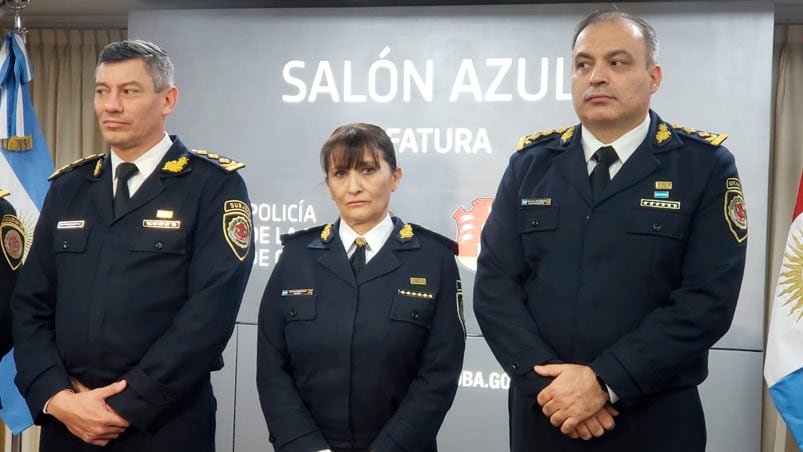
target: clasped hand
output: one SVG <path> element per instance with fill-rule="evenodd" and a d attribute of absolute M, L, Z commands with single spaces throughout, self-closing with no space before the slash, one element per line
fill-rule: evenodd
<path fill-rule="evenodd" d="M 100 388 L 90 389 L 74 378 L 72 381 L 75 392 L 68 390 L 63 390 L 54 395 L 50 400 L 47 406 L 47 412 L 65 425 L 70 432 L 85 442 L 97 446 L 104 446 L 124 432 L 130 424 L 118 414 L 106 403 L 106 399 L 123 391 L 126 387 L 126 381 L 122 380 Z"/>
<path fill-rule="evenodd" d="M 541 408 L 544 415 L 548 417 L 552 425 L 560 428 L 561 432 L 573 438 L 581 438 L 585 440 L 601 436 L 615 427 L 614 417 L 620 413 L 608 402 L 609 398 L 607 391 L 603 390 L 598 381 L 595 372 L 588 366 L 573 364 L 550 364 L 552 365 L 534 366 L 534 371 L 541 376 L 554 378 L 552 382 L 538 394 L 537 401 Z"/>

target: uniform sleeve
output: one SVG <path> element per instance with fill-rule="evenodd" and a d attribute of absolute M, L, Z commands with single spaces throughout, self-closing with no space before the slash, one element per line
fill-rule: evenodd
<path fill-rule="evenodd" d="M 196 386 L 213 370 L 219 367 L 220 357 L 232 333 L 254 256 L 254 247 L 250 232 L 247 253 L 241 260 L 233 250 L 235 245 L 225 238 L 224 204 L 233 200 L 250 206 L 244 182 L 238 174 L 227 174 L 220 181 L 214 180 L 204 186 L 208 193 L 201 197 L 203 204 L 198 207 L 197 227 L 191 246 L 192 254 L 188 270 L 188 298 L 175 317 L 171 326 L 151 347 L 138 364 L 121 377 L 129 383 L 125 391 L 106 400 L 114 410 L 138 429 L 146 429 L 156 417 Z M 240 218 L 247 221 L 250 229 L 250 212 L 245 211 Z M 157 277 L 169 277 L 169 275 L 153 275 Z"/>
<path fill-rule="evenodd" d="M 54 204 L 58 185 L 53 184 L 46 197 L 34 233 L 34 240 L 25 264 L 20 271 L 19 279 L 11 303 L 12 316 L 14 320 L 12 329 L 15 345 L 14 354 L 17 370 L 15 382 L 25 399 L 36 422 L 41 422 L 42 410 L 46 401 L 61 389 L 72 389 L 69 375 L 64 368 L 55 344 L 55 333 L 54 329 L 57 279 L 52 252 L 53 243 L 51 210 Z"/>
<path fill-rule="evenodd" d="M 7 257 L 0 262 L 0 356 L 3 356 L 11 350 L 13 342 L 11 327 L 12 329 L 10 306 L 10 301 L 12 293 L 17 281 L 17 271 L 11 265 Z M 16 216 L 16 212 L 9 202 L 4 199 L 0 200 L 0 220 L 6 215 Z M 0 238 L 5 240 L 5 236 Z M 2 245 L 7 248 L 7 244 Z M 11 252 L 7 250 L 6 253 Z"/>
<path fill-rule="evenodd" d="M 728 330 L 734 314 L 745 264 L 746 234 L 740 242 L 728 221 L 729 210 L 727 185 L 729 180 L 737 180 L 738 176 L 733 157 L 725 148 L 718 148 L 718 162 L 707 181 L 700 203 L 692 212 L 679 286 L 670 293 L 668 301 L 643 319 L 638 328 L 625 336 L 591 363 L 592 367 L 625 403 L 635 398 L 661 390 L 663 384 L 695 359 L 699 359 Z"/>
<path fill-rule="evenodd" d="M 281 255 L 277 264 L 272 273 L 262 298 L 258 318 L 257 365 L 257 386 L 261 407 L 270 432 L 269 440 L 278 452 L 308 452 L 329 449 L 328 445 L 297 390 L 292 372 L 291 362 L 284 336 L 285 323 L 284 317 L 278 308 L 283 270 L 291 252 L 285 251 Z"/>
<path fill-rule="evenodd" d="M 540 337 L 538 324 L 527 309 L 527 295 L 524 288 L 524 283 L 530 275 L 525 263 L 518 231 L 519 182 L 516 177 L 517 165 L 521 165 L 521 154 L 514 154 L 502 179 L 488 219 L 483 229 L 481 240 L 481 250 L 478 260 L 473 300 L 474 310 L 482 332 L 494 355 L 511 378 L 511 385 L 535 406 L 537 394 L 550 383 L 552 379 L 539 376 L 532 370 L 535 365 L 560 362 L 554 350 Z"/>
<path fill-rule="evenodd" d="M 427 342 L 421 353 L 418 371 L 398 409 L 385 425 L 371 446 L 373 452 L 406 452 L 427 450 L 434 441 L 446 414 L 453 402 L 462 365 L 465 345 L 465 336 L 461 318 L 457 311 L 462 307 L 457 298 L 458 270 L 452 253 L 443 253 L 441 260 L 441 273 L 438 300 L 432 325 Z"/>

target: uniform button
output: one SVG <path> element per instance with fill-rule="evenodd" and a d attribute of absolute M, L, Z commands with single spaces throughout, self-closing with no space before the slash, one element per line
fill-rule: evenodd
<path fill-rule="evenodd" d="M 164 244 L 162 241 L 159 241 L 155 242 L 154 245 L 153 245 L 155 249 L 160 250 L 164 248 Z"/>
<path fill-rule="evenodd" d="M 591 214 L 587 214 L 586 218 L 587 222 L 590 222 L 593 218 L 593 216 Z"/>
<path fill-rule="evenodd" d="M 513 362 L 511 365 L 512 370 L 514 370 L 515 371 L 519 369 L 519 363 L 517 362 Z"/>
<path fill-rule="evenodd" d="M 289 313 L 291 317 L 295 317 L 297 313 L 298 312 L 294 309 L 296 308 L 291 308 L 291 311 L 290 309 Z"/>
<path fill-rule="evenodd" d="M 540 223 L 539 219 L 536 218 L 531 220 L 531 225 L 534 226 L 538 226 Z"/>
<path fill-rule="evenodd" d="M 652 227 L 653 231 L 658 232 L 660 232 L 662 229 L 662 225 L 658 223 L 656 223 L 652 225 Z"/>
<path fill-rule="evenodd" d="M 414 320 L 418 320 L 420 317 L 420 315 L 418 311 L 413 311 L 411 314 L 411 318 Z"/>
<path fill-rule="evenodd" d="M 274 434 L 270 434 L 269 437 L 269 442 L 274 443 L 276 440 L 276 436 Z"/>
<path fill-rule="evenodd" d="M 69 247 L 68 241 L 64 241 L 62 245 L 63 249 L 68 249 Z"/>

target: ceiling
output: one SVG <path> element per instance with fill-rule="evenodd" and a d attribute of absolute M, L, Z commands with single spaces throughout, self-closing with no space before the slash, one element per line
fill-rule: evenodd
<path fill-rule="evenodd" d="M 23 27 L 69 27 L 126 27 L 128 10 L 230 8 L 278 7 L 308 7 L 312 6 L 325 7 L 362 6 L 406 6 L 460 4 L 506 4 L 529 3 L 557 3 L 545 1 L 527 1 L 505 0 L 499 1 L 477 0 L 453 0 L 437 1 L 411 0 L 176 0 L 0 0 L 0 3 L 26 6 L 21 12 Z M 803 0 L 776 0 L 776 23 L 803 23 Z M 0 5 L 0 14 L 10 19 L 9 26 L 13 25 L 13 12 Z M 592 2 L 595 0 L 561 0 L 570 3 Z"/>

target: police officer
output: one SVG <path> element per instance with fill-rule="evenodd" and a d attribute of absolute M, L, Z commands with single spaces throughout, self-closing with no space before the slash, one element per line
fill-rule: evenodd
<path fill-rule="evenodd" d="M 578 25 L 573 45 L 572 100 L 581 125 L 524 136 L 502 179 L 483 235 L 476 279 L 474 306 L 480 326 L 496 357 L 512 377 L 509 402 L 512 451 L 704 452 L 705 425 L 697 387 L 706 378 L 708 349 L 728 330 L 736 305 L 744 267 L 747 230 L 745 203 L 733 156 L 722 144 L 726 136 L 672 126 L 649 108 L 650 96 L 658 90 L 663 73 L 656 60 L 657 40 L 654 29 L 643 20 L 616 10 L 591 14 Z"/>
<path fill-rule="evenodd" d="M 341 216 L 335 223 L 283 237 L 284 249 L 264 293 L 259 312 L 257 386 L 274 449 L 281 452 L 350 451 L 397 451 L 436 452 L 436 434 L 454 398 L 464 350 L 464 332 L 460 283 L 455 261 L 456 243 L 441 236 L 388 214 L 391 193 L 398 187 L 403 171 L 397 166 L 393 146 L 385 131 L 374 125 L 357 123 L 337 128 L 322 148 L 321 159 L 327 186 Z"/>
<path fill-rule="evenodd" d="M 177 105 L 179 91 L 173 84 L 173 67 L 166 52 L 151 42 L 134 40 L 111 43 L 101 51 L 97 68 L 94 105 L 104 139 L 112 146 L 110 155 L 93 155 L 56 171 L 42 209 L 33 246 L 13 299 L 15 352 L 18 369 L 16 382 L 36 422 L 42 425 L 40 451 L 86 451 L 105 446 L 104 450 L 140 452 L 214 451 L 215 404 L 209 373 L 222 367 L 221 354 L 231 334 L 253 258 L 249 202 L 243 179 L 234 171 L 244 165 L 205 151 L 189 151 L 178 138 L 164 133 L 165 119 Z"/>
<path fill-rule="evenodd" d="M 5 190 L 0 190 L 0 240 L 2 240 L 2 247 L 3 259 L 0 263 L 0 356 L 3 356 L 11 350 L 13 344 L 11 326 L 10 300 L 17 280 L 18 270 L 22 263 L 25 241 L 25 232 L 23 224 L 16 215 L 16 211 L 9 201 L 4 199 L 11 193 Z"/>

